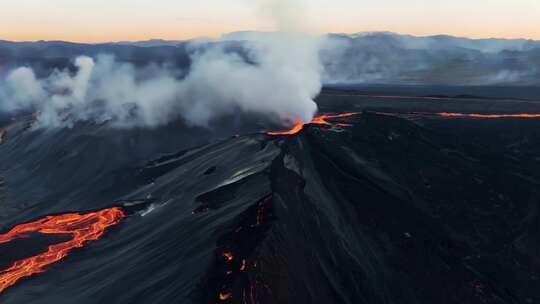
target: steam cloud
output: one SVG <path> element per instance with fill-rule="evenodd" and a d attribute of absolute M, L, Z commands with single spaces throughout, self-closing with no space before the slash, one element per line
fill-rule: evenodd
<path fill-rule="evenodd" d="M 370 33 L 350 35 L 332 34 L 324 36 L 301 34 L 304 9 L 298 1 L 278 0 L 257 0 L 261 12 L 275 23 L 277 33 L 245 32 L 228 34 L 217 40 L 194 40 L 183 44 L 189 51 L 192 65 L 186 70 L 180 70 L 164 65 L 139 68 L 106 55 L 91 57 L 80 56 L 72 61 L 75 69 L 54 71 L 46 77 L 37 77 L 32 68 L 22 67 L 10 71 L 0 82 L 0 113 L 28 110 L 40 112 L 36 126 L 53 127 L 70 126 L 79 121 L 108 122 L 114 126 L 127 127 L 135 126 L 154 127 L 181 118 L 191 125 L 209 126 L 211 121 L 219 116 L 241 112 L 261 114 L 285 124 L 300 120 L 308 122 L 318 109 L 312 99 L 321 91 L 321 81 L 328 85 L 373 83 L 382 84 L 461 85 L 538 85 L 540 77 L 540 41 L 488 39 L 475 40 L 446 36 L 418 37 L 388 33 Z"/>
<path fill-rule="evenodd" d="M 9 112 L 24 110 L 31 110 L 39 112 L 37 126 L 54 127 L 71 126 L 78 121 L 109 122 L 114 125 L 123 127 L 138 126 L 155 127 L 182 117 L 190 125 L 206 126 L 218 116 L 239 111 L 262 114 L 282 123 L 290 123 L 300 120 L 306 122 L 312 118 L 317 109 L 313 99 L 321 90 L 321 66 L 318 55 L 319 39 L 290 31 L 294 26 L 287 24 L 283 26 L 287 31 L 253 34 L 242 37 L 245 56 L 235 52 L 227 52 L 220 43 L 208 44 L 192 55 L 192 63 L 186 75 L 178 78 L 178 71 L 164 67 L 135 68 L 132 64 L 117 62 L 112 56 L 102 55 L 95 58 L 80 56 L 74 60 L 75 72 L 56 70 L 47 77 L 38 79 L 33 70 L 27 67 L 20 67 L 10 72 L 5 79 L 0 80 L 0 111 Z M 289 20 L 289 13 L 282 10 L 288 6 L 273 5 L 272 12 L 278 25 Z M 198 43 L 194 41 L 192 46 L 197 50 Z"/>
<path fill-rule="evenodd" d="M 38 125 L 56 127 L 69 126 L 78 121 L 113 122 L 118 126 L 157 126 L 181 117 L 190 125 L 208 126 L 210 121 L 220 115 L 242 111 L 268 115 L 283 122 L 298 120 L 309 121 L 317 110 L 313 99 L 321 89 L 319 64 L 315 39 L 298 34 L 274 33 L 248 42 L 250 62 L 235 53 L 227 53 L 218 45 L 195 54 L 189 73 L 184 79 L 175 78 L 175 71 L 162 67 L 157 67 L 139 70 L 130 64 L 116 62 L 112 56 L 100 56 L 95 60 L 89 57 L 77 57 L 74 63 L 77 70 L 74 74 L 67 71 L 56 71 L 44 79 L 37 79 L 33 70 L 26 67 L 18 68 L 9 73 L 1 86 L 1 100 L 0 109 L 8 112 L 31 109 L 39 112 Z M 150 72 L 150 76 L 142 76 Z"/>

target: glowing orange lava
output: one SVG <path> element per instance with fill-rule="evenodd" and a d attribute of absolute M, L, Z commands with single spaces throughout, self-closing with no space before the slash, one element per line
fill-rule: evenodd
<path fill-rule="evenodd" d="M 228 292 L 220 292 L 219 297 L 219 298 L 221 301 L 225 301 L 231 299 L 232 297 L 232 293 Z"/>
<path fill-rule="evenodd" d="M 233 252 L 227 251 L 226 252 L 222 252 L 224 253 L 222 254 L 224 258 L 225 257 L 227 260 L 228 261 L 232 261 L 234 258 L 233 254 L 231 253 Z"/>
<path fill-rule="evenodd" d="M 328 122 L 327 119 L 342 118 L 354 116 L 361 113 L 355 112 L 349 112 L 351 113 L 346 113 L 331 115 L 322 115 L 314 117 L 309 124 L 322 125 L 335 125 L 343 127 L 348 127 L 353 126 L 350 124 L 336 123 L 336 124 Z M 297 122 L 291 129 L 283 131 L 272 131 L 266 133 L 271 136 L 284 135 L 293 135 L 301 131 L 305 125 L 301 122 Z"/>
<path fill-rule="evenodd" d="M 267 132 L 267 134 L 272 136 L 281 135 L 291 135 L 295 134 L 299 132 L 303 129 L 304 125 L 302 122 L 297 122 L 294 126 L 294 127 L 289 130 L 283 131 L 273 131 Z"/>
<path fill-rule="evenodd" d="M 515 118 L 540 118 L 540 114 L 529 114 L 525 113 L 521 114 L 483 114 L 473 113 L 469 114 L 463 113 L 439 112 L 441 113 L 434 113 L 437 115 L 447 117 L 460 117 L 481 118 Z"/>
<path fill-rule="evenodd" d="M 351 113 L 346 113 L 331 115 L 322 115 L 314 117 L 310 123 L 312 124 L 329 125 L 333 125 L 333 124 L 325 120 L 327 119 L 342 118 L 350 117 L 361 114 L 357 112 L 349 112 Z M 350 124 L 336 124 L 339 125 L 346 125 L 350 126 Z"/>
<path fill-rule="evenodd" d="M 246 268 L 246 261 L 247 260 L 243 259 L 241 264 L 240 271 L 244 271 Z"/>
<path fill-rule="evenodd" d="M 0 235 L 0 244 L 7 243 L 14 239 L 28 237 L 29 234 L 35 232 L 45 234 L 67 234 L 73 237 L 68 241 L 49 246 L 47 251 L 34 256 L 16 261 L 6 268 L 0 271 L 0 293 L 17 282 L 21 278 L 28 277 L 34 274 L 44 272 L 45 267 L 58 261 L 67 256 L 72 249 L 82 247 L 89 241 L 93 241 L 99 239 L 104 233 L 107 228 L 119 223 L 126 216 L 123 210 L 118 207 L 114 207 L 84 214 L 76 213 L 69 213 L 58 215 L 47 216 L 41 219 L 28 223 L 17 225 L 7 232 Z"/>

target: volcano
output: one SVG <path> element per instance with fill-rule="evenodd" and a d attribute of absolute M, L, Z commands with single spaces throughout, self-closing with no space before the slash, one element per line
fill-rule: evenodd
<path fill-rule="evenodd" d="M 306 124 L 298 123 L 290 130 L 281 131 L 273 125 L 246 116 L 240 125 L 225 119 L 213 130 L 190 127 L 178 122 L 155 129 L 116 129 L 103 124 L 80 123 L 69 129 L 30 129 L 35 117 L 20 115 L 0 125 L 0 303 L 412 303 L 540 303 L 540 116 L 540 101 L 484 98 L 431 98 L 385 94 L 373 95 L 333 89 L 316 98 L 321 115 Z"/>

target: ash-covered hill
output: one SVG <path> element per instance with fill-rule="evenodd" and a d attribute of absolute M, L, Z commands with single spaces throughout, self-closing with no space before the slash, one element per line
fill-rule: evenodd
<path fill-rule="evenodd" d="M 45 271 L 21 279 L 0 293 L 0 303 L 406 303 L 534 303 L 540 301 L 538 265 L 540 154 L 540 118 L 485 119 L 428 115 L 435 112 L 510 113 L 519 105 L 520 112 L 540 113 L 538 102 L 509 100 L 405 98 L 364 96 L 332 93 L 319 96 L 320 112 L 358 114 L 329 120 L 329 124 L 308 124 L 296 135 L 267 136 L 265 126 L 254 123 L 239 129 L 220 128 L 221 133 L 190 129 L 179 124 L 152 130 L 114 130 L 105 125 L 82 125 L 58 131 L 29 130 L 29 117 L 3 123 L 6 135 L 0 147 L 0 228 L 0 236 L 12 227 L 51 215 L 58 217 L 67 212 L 90 212 L 114 207 L 123 208 L 124 215 L 99 238 L 71 251 L 67 257 L 46 267 Z M 61 235 L 32 235 L 20 243 L 0 243 L 3 264 L 39 253 L 46 245 L 65 241 Z"/>

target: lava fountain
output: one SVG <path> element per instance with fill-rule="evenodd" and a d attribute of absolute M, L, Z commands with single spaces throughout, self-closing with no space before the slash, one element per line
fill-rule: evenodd
<path fill-rule="evenodd" d="M 351 124 L 337 123 L 332 123 L 327 121 L 327 119 L 343 118 L 348 117 L 355 116 L 361 113 L 355 112 L 351 112 L 349 113 L 335 114 L 333 115 L 327 114 L 314 117 L 308 124 L 321 125 L 328 125 L 330 126 L 335 125 L 343 127 L 348 127 L 352 126 Z M 271 136 L 286 135 L 293 135 L 301 131 L 306 124 L 302 123 L 303 122 L 298 121 L 291 129 L 283 131 L 270 131 L 266 133 Z"/>
<path fill-rule="evenodd" d="M 14 239 L 28 237 L 30 233 L 55 234 L 65 234 L 73 236 L 70 240 L 49 246 L 47 251 L 31 257 L 19 260 L 14 262 L 6 268 L 0 270 L 0 294 L 7 288 L 13 285 L 22 278 L 31 276 L 45 271 L 45 267 L 59 261 L 68 255 L 72 249 L 83 247 L 87 242 L 97 240 L 102 237 L 106 229 L 111 226 L 118 224 L 126 215 L 122 208 L 114 207 L 94 212 L 84 213 L 69 213 L 58 215 L 47 216 L 32 222 L 21 224 L 14 227 L 6 233 L 0 235 L 0 245 L 9 242 Z"/>

